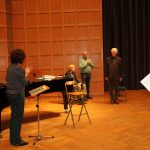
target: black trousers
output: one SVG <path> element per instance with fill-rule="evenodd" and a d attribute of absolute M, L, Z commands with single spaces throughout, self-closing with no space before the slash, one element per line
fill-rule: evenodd
<path fill-rule="evenodd" d="M 21 141 L 21 137 L 20 135 L 22 123 L 24 111 L 24 97 L 20 94 L 9 94 L 7 95 L 11 108 L 11 113 L 10 128 L 10 142 L 13 143 L 19 143 Z"/>
<path fill-rule="evenodd" d="M 81 73 L 82 83 L 85 84 L 86 84 L 87 96 L 88 98 L 90 95 L 90 85 L 91 77 L 91 73 Z"/>
<path fill-rule="evenodd" d="M 119 93 L 118 89 L 119 83 L 119 78 L 118 80 L 116 79 L 109 79 L 109 90 L 111 101 L 116 101 L 118 98 L 118 91 Z"/>
<path fill-rule="evenodd" d="M 68 100 L 66 91 L 63 91 L 62 93 L 64 104 L 64 109 L 68 109 Z"/>

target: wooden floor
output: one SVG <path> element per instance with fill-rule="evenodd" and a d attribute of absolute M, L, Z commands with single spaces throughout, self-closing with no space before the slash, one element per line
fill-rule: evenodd
<path fill-rule="evenodd" d="M 145 90 L 140 90 L 136 91 L 127 91 L 127 102 L 125 103 L 122 98 L 119 105 L 115 104 L 114 105 L 110 104 L 109 99 L 108 92 L 103 96 L 97 97 L 87 102 L 86 105 L 92 121 L 92 124 L 90 125 L 87 119 L 86 115 L 83 115 L 80 122 L 76 122 L 76 129 L 73 129 L 71 117 L 65 126 L 63 124 L 67 115 L 63 111 L 63 105 L 59 103 L 57 98 L 42 97 L 40 100 L 41 118 L 40 127 L 40 131 L 43 136 L 49 136 L 53 135 L 56 137 L 54 139 L 50 139 L 42 140 L 37 143 L 33 146 L 33 140 L 27 136 L 31 135 L 35 135 L 37 131 L 35 100 L 30 100 L 26 101 L 24 122 L 22 130 L 22 136 L 25 140 L 29 142 L 29 146 L 19 147 L 11 146 L 9 143 L 9 128 L 5 129 L 2 133 L 3 137 L 0 141 L 0 150 L 60 150 L 150 150 L 150 93 Z M 10 114 L 9 108 L 6 108 L 2 114 L 3 123 L 7 126 Z M 78 114 L 79 109 L 81 105 L 75 105 L 74 110 L 75 114 Z M 77 116 L 75 119 L 77 120 Z"/>

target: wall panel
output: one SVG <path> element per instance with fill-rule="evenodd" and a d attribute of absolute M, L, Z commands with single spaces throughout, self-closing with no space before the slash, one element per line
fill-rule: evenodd
<path fill-rule="evenodd" d="M 75 13 L 73 12 L 64 12 L 64 16 L 63 21 L 64 19 L 64 25 L 74 25 L 75 23 Z"/>
<path fill-rule="evenodd" d="M 31 66 L 33 68 L 39 68 L 39 60 L 38 56 L 28 56 L 28 63 L 27 61 L 28 66 Z"/>
<path fill-rule="evenodd" d="M 76 9 L 79 10 L 88 10 L 89 9 L 88 6 L 88 0 L 76 0 Z"/>
<path fill-rule="evenodd" d="M 97 8 L 98 10 L 101 9 L 101 1 L 99 0 L 89 0 L 89 3 L 90 9 L 96 10 Z"/>
<path fill-rule="evenodd" d="M 62 25 L 62 14 L 58 12 L 54 13 L 52 13 L 51 16 L 51 20 L 53 21 L 51 21 L 53 26 L 57 26 Z"/>
<path fill-rule="evenodd" d="M 76 61 L 76 55 L 72 54 L 73 55 L 67 55 L 63 58 L 65 58 L 65 68 L 69 67 L 68 66 L 68 65 L 73 64 L 75 64 L 77 67 L 78 63 Z"/>
<path fill-rule="evenodd" d="M 25 40 L 25 30 L 20 28 L 16 28 L 15 30 L 14 28 L 13 37 L 15 42 L 24 42 Z"/>
<path fill-rule="evenodd" d="M 27 0 L 23 1 L 23 0 L 21 1 L 24 2 L 24 7 L 26 8 L 24 8 L 26 13 L 29 13 L 36 12 L 37 8 L 37 0 Z M 17 1 L 14 0 L 13 3 L 14 9 L 15 7 L 14 3 Z M 23 13 L 23 8 L 22 11 Z M 15 12 L 14 10 L 13 12 Z M 21 3 L 21 2 L 20 1 L 20 3 Z"/>
<path fill-rule="evenodd" d="M 95 69 L 93 70 L 91 87 L 92 85 L 92 94 L 101 94 L 104 92 L 103 87 L 103 68 L 102 31 L 102 8 L 101 6 L 102 0 L 18 0 L 12 0 L 13 16 L 14 16 L 13 23 L 13 29 L 14 47 L 23 47 L 27 54 L 27 58 L 26 65 L 41 69 L 46 74 L 63 75 L 67 69 L 67 66 L 72 63 L 77 66 L 77 74 L 80 78 L 80 73 L 78 69 L 78 63 L 81 56 L 82 51 L 87 50 L 95 65 Z M 1 18 L 3 18 L 3 14 L 0 14 Z M 5 32 L 3 32 L 3 37 L 5 36 Z"/>
<path fill-rule="evenodd" d="M 64 45 L 64 52 L 66 55 L 69 54 L 75 54 L 76 50 L 75 45 L 76 44 L 75 40 L 65 40 Z"/>
<path fill-rule="evenodd" d="M 12 27 L 12 18 L 11 9 L 11 5 L 10 1 L 6 0 L 0 0 L 0 84 L 1 82 L 5 83 L 6 82 L 5 78 L 6 80 L 6 71 L 8 64 L 8 60 L 9 52 L 12 48 L 13 47 L 13 43 L 11 42 L 13 42 Z"/>
<path fill-rule="evenodd" d="M 38 0 L 38 11 L 41 12 L 49 12 L 50 8 L 49 10 L 49 0 Z"/>
<path fill-rule="evenodd" d="M 38 56 L 37 49 L 38 51 L 38 46 L 37 42 L 28 42 L 26 46 L 27 48 L 27 52 L 28 56 Z"/>
<path fill-rule="evenodd" d="M 16 28 L 20 28 L 24 27 L 24 15 L 22 14 L 15 14 L 17 15 L 13 15 L 13 24 L 14 24 Z"/>
<path fill-rule="evenodd" d="M 75 39 L 75 33 L 76 35 L 75 28 L 74 26 L 66 26 L 68 27 L 64 27 L 64 39 L 72 39 L 70 40 Z"/>
<path fill-rule="evenodd" d="M 89 22 L 88 15 L 88 11 L 79 11 L 76 13 L 77 17 L 77 24 L 79 25 L 83 25 L 81 24 L 85 25 L 83 24 L 88 25 L 88 20 Z"/>
<path fill-rule="evenodd" d="M 78 40 L 77 43 L 77 54 L 80 54 L 84 51 L 88 51 L 89 53 L 89 47 L 90 49 L 88 40 Z"/>
<path fill-rule="evenodd" d="M 30 14 L 26 15 L 26 26 L 29 27 L 36 27 L 37 25 L 37 19 L 36 14 L 32 13 L 34 14 Z"/>
<path fill-rule="evenodd" d="M 51 0 L 50 2 L 51 10 L 54 11 L 61 11 L 62 7 L 62 0 Z"/>
<path fill-rule="evenodd" d="M 52 54 L 53 56 L 58 55 L 63 55 L 63 45 L 62 41 L 54 41 L 56 42 L 52 42 Z"/>
<path fill-rule="evenodd" d="M 39 24 L 39 26 L 42 26 L 40 27 L 45 26 L 49 26 L 50 25 L 49 14 L 50 13 L 40 13 L 42 14 L 38 14 Z"/>
<path fill-rule="evenodd" d="M 50 42 L 44 41 L 45 42 L 40 42 L 39 45 L 39 51 L 40 55 L 46 55 L 47 56 L 51 55 L 51 48 L 50 50 L 51 45 Z"/>
<path fill-rule="evenodd" d="M 63 69 L 64 67 L 63 62 L 64 64 L 64 58 L 61 54 L 61 56 L 53 56 L 53 66 L 55 66 L 54 69 L 56 68 L 57 70 L 58 68 Z M 62 73 L 63 73 L 63 72 L 62 71 Z"/>
<path fill-rule="evenodd" d="M 42 28 L 39 28 L 39 40 L 42 41 L 49 41 L 50 39 L 50 32 L 49 28 L 44 27 L 40 27 Z"/>
<path fill-rule="evenodd" d="M 36 41 L 38 40 L 37 34 L 38 36 L 37 29 L 38 28 L 27 28 L 26 32 L 27 38 L 28 43 L 29 42 Z"/>
<path fill-rule="evenodd" d="M 40 68 L 43 69 L 49 69 L 50 71 L 51 67 L 51 57 L 49 56 L 40 56 Z"/>

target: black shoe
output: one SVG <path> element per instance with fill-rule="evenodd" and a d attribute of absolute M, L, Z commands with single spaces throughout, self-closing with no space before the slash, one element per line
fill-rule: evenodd
<path fill-rule="evenodd" d="M 94 99 L 90 96 L 85 97 L 88 99 Z"/>
<path fill-rule="evenodd" d="M 120 103 L 116 100 L 115 103 L 118 104 Z"/>
<path fill-rule="evenodd" d="M 88 101 L 87 97 L 86 99 L 85 97 L 85 101 Z"/>
<path fill-rule="evenodd" d="M 17 146 L 24 146 L 29 144 L 29 143 L 22 140 L 18 143 L 12 143 L 12 145 Z"/>
<path fill-rule="evenodd" d="M 111 100 L 111 104 L 114 104 L 116 102 L 112 101 Z"/>

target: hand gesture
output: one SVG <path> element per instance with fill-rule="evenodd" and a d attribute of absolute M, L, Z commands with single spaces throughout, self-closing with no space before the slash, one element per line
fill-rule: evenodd
<path fill-rule="evenodd" d="M 87 63 L 90 64 L 92 62 L 88 60 L 87 59 Z"/>
<path fill-rule="evenodd" d="M 28 76 L 32 69 L 31 67 L 26 67 L 25 70 L 25 75 Z"/>

